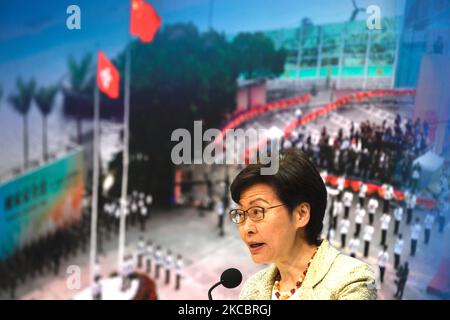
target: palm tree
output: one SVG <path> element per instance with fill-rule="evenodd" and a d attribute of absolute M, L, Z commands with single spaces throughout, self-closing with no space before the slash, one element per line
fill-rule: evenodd
<path fill-rule="evenodd" d="M 35 99 L 37 105 L 42 115 L 42 121 L 43 143 L 43 158 L 46 162 L 48 158 L 48 134 L 47 119 L 53 108 L 54 101 L 58 88 L 55 86 L 51 86 L 44 88 L 40 88 L 36 94 Z"/>
<path fill-rule="evenodd" d="M 29 81 L 23 81 L 21 77 L 19 77 L 16 82 L 18 91 L 18 93 L 9 96 L 9 101 L 15 111 L 21 115 L 23 119 L 23 140 L 24 162 L 24 169 L 28 168 L 28 159 L 29 161 L 28 153 L 29 149 L 28 138 L 28 114 L 30 110 L 35 91 L 36 83 L 34 79 L 30 79 Z"/>
<path fill-rule="evenodd" d="M 71 89 L 71 94 L 75 96 L 75 97 L 83 95 L 86 91 L 88 86 L 88 77 L 92 62 L 92 55 L 88 53 L 78 63 L 71 55 L 68 60 L 69 78 Z M 76 112 L 77 116 L 77 140 L 79 144 L 81 144 L 82 128 L 81 104 L 76 103 L 75 107 L 77 108 Z"/>

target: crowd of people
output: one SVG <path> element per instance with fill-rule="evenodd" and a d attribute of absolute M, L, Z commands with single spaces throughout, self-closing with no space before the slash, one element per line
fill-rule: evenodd
<path fill-rule="evenodd" d="M 386 120 L 379 124 L 366 120 L 359 124 L 352 122 L 349 130 L 339 129 L 337 136 L 331 136 L 324 126 L 321 131 L 320 137 L 317 141 L 302 131 L 295 132 L 282 143 L 282 149 L 296 147 L 304 151 L 322 172 L 322 176 L 331 175 L 339 176 L 337 189 L 329 187 L 328 229 L 325 233 L 327 238 L 333 242 L 340 234 L 340 247 L 350 252 L 353 257 L 368 258 L 371 244 L 375 231 L 380 233 L 380 249 L 377 257 L 379 273 L 379 282 L 383 284 L 385 272 L 390 256 L 394 254 L 394 267 L 397 276 L 395 298 L 402 299 L 410 268 L 407 260 L 403 264 L 400 258 L 406 254 L 402 231 L 409 234 L 410 242 L 409 256 L 413 258 L 416 254 L 419 241 L 423 235 L 423 246 L 429 244 L 434 224 L 438 224 L 437 231 L 442 234 L 449 214 L 448 195 L 449 173 L 445 173 L 441 176 L 439 193 L 433 197 L 436 203 L 435 209 L 426 209 L 426 214 L 418 216 L 416 208 L 418 195 L 420 191 L 419 184 L 422 169 L 418 163 L 413 164 L 414 160 L 427 151 L 427 139 L 429 132 L 429 124 L 425 121 L 421 122 L 419 118 L 414 121 L 403 119 L 398 113 L 390 126 Z M 370 197 L 366 194 L 368 182 L 383 186 L 383 197 L 377 194 Z M 357 194 L 349 188 L 344 188 L 345 178 L 364 182 Z M 393 186 L 406 192 L 404 200 L 396 199 Z M 395 238 L 394 243 L 388 243 L 388 232 L 393 232 Z M 373 224 L 379 219 L 379 228 Z M 351 236 L 350 230 L 353 226 L 354 232 Z"/>
<path fill-rule="evenodd" d="M 151 217 L 151 208 L 153 201 L 152 195 L 142 192 L 134 191 L 129 195 L 125 209 L 125 214 L 127 217 L 127 222 L 126 227 L 133 227 L 138 224 L 141 231 L 146 231 L 147 222 Z M 120 199 L 108 199 L 104 202 L 102 214 L 99 217 L 100 225 L 103 227 L 101 232 L 104 232 L 107 239 L 113 234 L 117 234 L 119 230 L 121 208 Z"/>
<path fill-rule="evenodd" d="M 390 183 L 396 186 L 409 186 L 415 193 L 421 169 L 419 165 L 413 165 L 413 161 L 427 150 L 427 139 L 429 128 L 427 121 L 421 122 L 419 117 L 414 123 L 410 120 L 404 120 L 398 113 L 392 126 L 388 124 L 385 119 L 380 125 L 367 120 L 359 124 L 352 123 L 347 133 L 341 128 L 334 137 L 329 134 L 326 127 L 322 128 L 319 140 L 315 143 L 311 135 L 306 135 L 302 132 L 292 134 L 281 144 L 285 148 L 293 146 L 301 149 L 313 159 L 317 166 L 331 174 L 340 175 L 345 175 L 349 177 L 356 177 L 362 180 L 376 181 L 380 183 Z"/>
<path fill-rule="evenodd" d="M 156 244 L 150 239 L 146 243 L 141 235 L 136 248 L 136 267 L 141 270 L 145 270 L 145 272 L 156 280 L 164 277 L 164 284 L 169 285 L 171 281 L 171 275 L 174 275 L 175 290 L 179 290 L 181 285 L 182 271 L 184 264 L 181 254 L 175 254 L 169 249 L 165 249 L 160 245 Z"/>
<path fill-rule="evenodd" d="M 140 236 L 133 253 L 125 255 L 121 268 L 118 273 L 114 273 L 107 276 L 120 276 L 122 284 L 120 290 L 125 291 L 131 289 L 131 283 L 134 279 L 150 283 L 146 285 L 146 290 L 150 291 L 145 294 L 141 292 L 140 296 L 149 296 L 149 299 L 158 299 L 158 295 L 156 285 L 157 279 L 162 279 L 165 285 L 170 285 L 172 277 L 174 284 L 174 290 L 179 290 L 181 287 L 181 280 L 183 276 L 184 261 L 181 254 L 175 254 L 169 249 L 165 249 L 160 245 L 156 244 L 151 240 L 145 241 L 143 236 Z M 102 269 L 98 260 L 95 267 L 94 282 L 91 288 L 92 296 L 94 300 L 101 300 L 103 295 L 101 281 L 106 276 L 102 273 Z"/>
<path fill-rule="evenodd" d="M 337 235 L 340 234 L 340 246 L 342 250 L 348 250 L 351 256 L 368 259 L 375 232 L 379 232 L 380 238 L 379 246 L 380 250 L 377 257 L 379 272 L 379 282 L 383 285 L 385 272 L 392 255 L 395 257 L 392 266 L 395 270 L 398 278 L 396 282 L 397 288 L 395 298 L 402 299 L 409 272 L 408 260 L 402 263 L 401 258 L 407 256 L 411 259 L 416 256 L 420 240 L 425 247 L 429 245 L 433 232 L 443 233 L 446 224 L 449 218 L 450 210 L 448 202 L 449 196 L 449 174 L 444 172 L 440 180 L 439 192 L 436 198 L 436 205 L 432 208 L 417 208 L 417 195 L 408 189 L 403 200 L 394 198 L 392 186 L 384 185 L 384 196 L 380 198 L 378 194 L 367 196 L 367 189 L 362 186 L 356 200 L 353 190 L 343 188 L 342 180 L 338 181 L 337 189 L 329 187 L 328 227 L 326 234 L 327 239 L 333 242 L 338 242 Z M 409 252 L 405 247 L 405 238 L 408 234 L 410 241 Z M 392 232 L 394 240 L 389 243 L 387 235 Z M 354 230 L 353 236 L 349 233 L 352 226 Z M 379 223 L 376 230 L 375 225 L 376 219 Z M 346 237 L 351 237 L 349 243 Z"/>
<path fill-rule="evenodd" d="M 61 264 L 81 252 L 86 253 L 88 248 L 90 221 L 87 212 L 80 220 L 64 228 L 58 229 L 46 234 L 16 250 L 4 260 L 0 260 L 0 294 L 4 294 L 14 299 L 16 296 L 16 291 L 17 287 L 34 278 L 48 274 L 59 275 Z"/>

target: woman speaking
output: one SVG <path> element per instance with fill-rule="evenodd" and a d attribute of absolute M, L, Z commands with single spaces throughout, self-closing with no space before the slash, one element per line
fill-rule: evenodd
<path fill-rule="evenodd" d="M 239 228 L 240 236 L 247 246 L 254 262 L 258 264 L 271 264 L 270 266 L 255 274 L 246 281 L 240 295 L 240 299 L 288 300 L 309 299 L 376 299 L 376 290 L 374 273 L 367 264 L 343 254 L 331 246 L 327 240 L 320 240 L 327 199 L 327 193 L 323 180 L 315 167 L 303 152 L 292 149 L 280 157 L 279 170 L 275 175 L 260 175 L 260 169 L 264 166 L 260 164 L 249 165 L 238 174 L 230 187 L 232 198 L 240 207 L 230 211 L 230 218 Z"/>

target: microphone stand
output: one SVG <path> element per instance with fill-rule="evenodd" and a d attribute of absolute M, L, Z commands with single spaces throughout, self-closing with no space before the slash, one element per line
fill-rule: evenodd
<path fill-rule="evenodd" d="M 212 298 L 212 294 L 211 294 L 213 289 L 222 284 L 222 281 L 220 281 L 214 285 L 210 288 L 208 292 L 208 296 L 209 300 L 213 300 Z"/>

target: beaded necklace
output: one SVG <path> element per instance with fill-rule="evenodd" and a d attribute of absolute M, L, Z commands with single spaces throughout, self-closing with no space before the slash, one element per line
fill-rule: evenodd
<path fill-rule="evenodd" d="M 301 286 L 305 278 L 310 265 L 313 260 L 315 255 L 316 255 L 318 249 L 317 247 L 314 253 L 308 263 L 307 266 L 302 275 L 296 283 L 296 287 L 291 289 L 289 293 L 287 294 L 281 294 L 280 291 L 280 283 L 281 277 L 279 271 L 276 277 L 276 282 L 275 280 L 274 286 L 275 296 L 280 300 L 288 300 Z"/>

